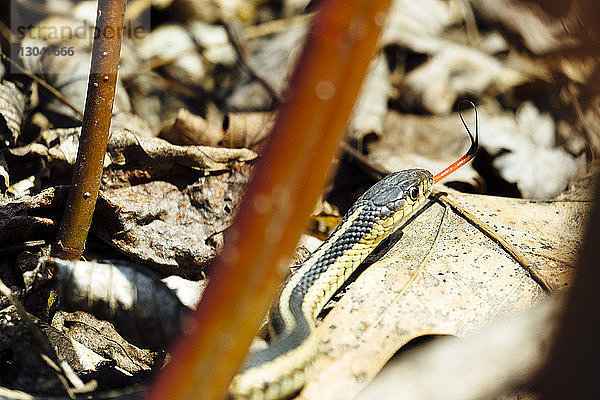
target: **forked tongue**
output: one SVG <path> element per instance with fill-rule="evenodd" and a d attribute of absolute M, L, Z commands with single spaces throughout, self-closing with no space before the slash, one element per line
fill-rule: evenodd
<path fill-rule="evenodd" d="M 467 132 L 471 140 L 471 146 L 465 154 L 453 163 L 434 176 L 434 183 L 437 183 L 461 167 L 475 157 L 479 147 L 479 119 L 476 106 L 470 100 L 464 100 L 459 103 L 459 114 L 461 121 Z M 475 117 L 475 136 L 472 134 L 463 117 L 461 107 L 463 103 L 467 103 L 474 109 Z"/>

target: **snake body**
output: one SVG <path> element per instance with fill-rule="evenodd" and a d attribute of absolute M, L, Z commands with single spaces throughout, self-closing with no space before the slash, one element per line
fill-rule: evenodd
<path fill-rule="evenodd" d="M 421 169 L 412 169 L 391 173 L 366 191 L 353 205 L 333 232 L 283 285 L 277 302 L 271 311 L 270 320 L 272 341 L 267 348 L 250 354 L 241 371 L 230 384 L 230 396 L 236 399 L 278 399 L 288 396 L 301 388 L 310 373 L 318 354 L 317 339 L 313 333 L 316 317 L 326 303 L 377 245 L 420 207 L 429 195 L 434 181 L 431 172 Z"/>

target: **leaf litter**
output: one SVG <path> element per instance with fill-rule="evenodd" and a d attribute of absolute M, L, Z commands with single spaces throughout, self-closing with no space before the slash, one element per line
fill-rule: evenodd
<path fill-rule="evenodd" d="M 374 164 L 390 170 L 421 166 L 436 172 L 462 150 L 464 133 L 456 115 L 450 114 L 459 98 L 478 98 L 482 129 L 481 142 L 488 158 L 453 175 L 453 187 L 486 193 L 499 177 L 526 200 L 463 194 L 447 189 L 446 195 L 514 246 L 555 289 L 570 286 L 590 200 L 591 173 L 576 181 L 599 151 L 597 142 L 598 96 L 586 89 L 599 67 L 594 59 L 547 56 L 549 49 L 576 47 L 581 43 L 556 29 L 557 24 L 544 28 L 537 13 L 484 1 L 458 2 L 427 0 L 416 7 L 405 1 L 394 1 L 375 61 L 349 125 L 349 142 L 365 155 L 362 160 L 341 156 L 338 169 L 361 170 L 348 181 L 336 179 L 332 192 L 344 188 L 346 197 L 371 178 Z M 128 273 L 149 267 L 184 299 L 164 316 L 196 304 L 206 283 L 198 280 L 218 253 L 275 113 L 269 91 L 241 65 L 223 27 L 214 23 L 219 15 L 251 22 L 242 27 L 242 45 L 247 47 L 248 62 L 282 94 L 311 20 L 306 1 L 285 1 L 281 12 L 262 2 L 199 7 L 193 1 L 155 3 L 155 11 L 186 15 L 158 26 L 137 46 L 124 46 L 117 101 L 102 188 L 87 255 L 90 259 L 123 258 L 141 263 Z M 505 250 L 439 199 L 405 227 L 401 236 L 380 259 L 360 275 L 318 327 L 323 353 L 317 373 L 307 384 L 301 398 L 350 398 L 366 385 L 397 350 L 414 338 L 426 334 L 465 335 L 500 315 L 524 309 L 546 297 L 540 286 Z M 4 75 L 0 113 L 5 151 L 0 154 L 0 241 L 6 260 L 1 276 L 22 296 L 35 297 L 38 279 L 46 273 L 34 260 L 46 254 L 59 220 L 76 154 L 79 132 L 68 119 L 78 117 L 66 101 L 83 105 L 88 70 L 87 63 L 75 58 L 21 59 L 34 73 L 63 72 L 44 76 L 64 94 L 63 100 L 48 93 L 37 83 L 14 85 L 11 75 Z M 79 375 L 98 380 L 105 388 L 129 384 L 164 364 L 165 352 L 138 349 L 116 332 L 125 326 L 112 317 L 115 327 L 84 312 L 82 303 L 71 313 L 60 311 L 46 332 Z M 36 351 L 5 339 L 2 362 L 15 364 L 6 351 L 22 352 L 21 365 L 39 375 L 8 375 L 1 385 L 48 393 L 62 393 L 62 388 L 47 367 L 34 360 Z M 3 338 L 29 339 L 13 311 L 2 309 Z M 89 50 L 89 43 L 68 36 L 55 43 L 49 37 L 27 38 L 20 45 L 62 45 Z M 93 20 L 94 9 L 89 1 L 60 11 Z M 536 60 L 514 43 L 514 37 L 499 34 L 515 30 Z M 73 23 L 57 17 L 39 21 L 39 27 Z M 535 35 L 513 23 L 521 18 L 531 20 Z M 115 268 L 123 262 L 104 260 L 101 268 Z M 13 259 L 20 259 L 19 271 L 10 267 Z"/>

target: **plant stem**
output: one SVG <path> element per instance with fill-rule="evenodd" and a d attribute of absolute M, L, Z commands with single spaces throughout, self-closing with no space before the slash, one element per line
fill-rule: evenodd
<path fill-rule="evenodd" d="M 98 10 L 96 24 L 96 35 L 94 40 L 87 95 L 78 150 L 71 187 L 62 221 L 58 231 L 57 242 L 53 249 L 54 256 L 65 259 L 78 259 L 82 255 L 92 218 L 99 190 L 111 121 L 116 86 L 126 0 L 98 0 Z"/>

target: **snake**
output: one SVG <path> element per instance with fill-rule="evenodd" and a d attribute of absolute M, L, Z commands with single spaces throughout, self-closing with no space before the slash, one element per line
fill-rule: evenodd
<path fill-rule="evenodd" d="M 301 265 L 283 284 L 268 319 L 271 342 L 266 348 L 250 353 L 240 371 L 233 379 L 229 387 L 230 397 L 234 399 L 270 400 L 286 398 L 299 390 L 313 370 L 318 354 L 318 340 L 314 332 L 314 327 L 318 314 L 329 300 L 357 268 L 378 245 L 419 210 L 432 192 L 433 185 L 463 165 L 475 156 L 478 148 L 478 117 L 475 105 L 476 136 L 472 135 L 460 113 L 460 117 L 471 139 L 471 146 L 467 153 L 435 176 L 426 169 L 408 169 L 389 174 L 367 190 L 351 207 L 331 234 Z"/>

